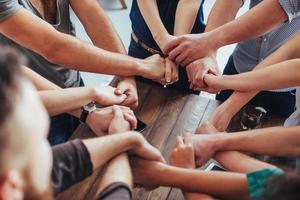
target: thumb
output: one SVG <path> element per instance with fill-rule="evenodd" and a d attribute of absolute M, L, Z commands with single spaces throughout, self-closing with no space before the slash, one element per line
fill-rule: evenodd
<path fill-rule="evenodd" d="M 117 95 L 121 95 L 125 93 L 127 90 L 127 89 L 123 84 L 119 84 L 115 90 L 115 94 Z"/>

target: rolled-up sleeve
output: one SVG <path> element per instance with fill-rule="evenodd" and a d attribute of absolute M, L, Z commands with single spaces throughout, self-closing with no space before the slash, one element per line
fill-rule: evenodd
<path fill-rule="evenodd" d="M 10 16 L 14 14 L 15 12 L 21 8 L 21 6 L 18 2 L 18 0 L 0 0 L 0 22 L 4 21 L 6 19 Z"/>
<path fill-rule="evenodd" d="M 291 21 L 295 18 L 300 16 L 300 0 L 278 0 L 280 4 L 288 16 L 289 20 L 290 21 Z"/>

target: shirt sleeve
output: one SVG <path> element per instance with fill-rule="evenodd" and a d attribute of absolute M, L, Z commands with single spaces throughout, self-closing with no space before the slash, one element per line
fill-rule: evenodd
<path fill-rule="evenodd" d="M 268 181 L 276 177 L 284 175 L 284 173 L 281 169 L 277 168 L 272 168 L 268 169 L 265 169 L 248 173 L 247 176 L 248 188 L 250 197 L 252 200 L 256 200 L 260 199 L 264 194 L 265 196 L 266 188 Z"/>
<path fill-rule="evenodd" d="M 86 147 L 82 142 L 82 141 L 77 139 L 60 145 L 57 145 L 52 148 L 53 154 L 52 182 L 55 196 L 56 195 L 73 185 L 79 182 L 92 174 L 93 168 L 92 161 L 91 163 L 90 155 Z"/>
<path fill-rule="evenodd" d="M 288 16 L 289 21 L 291 21 L 295 18 L 300 16 L 300 0 L 278 0 L 280 5 L 281 5 L 284 10 Z"/>
<path fill-rule="evenodd" d="M 10 16 L 12 15 L 21 8 L 23 7 L 18 3 L 18 0 L 0 0 L 0 22 L 5 20 L 6 19 Z"/>

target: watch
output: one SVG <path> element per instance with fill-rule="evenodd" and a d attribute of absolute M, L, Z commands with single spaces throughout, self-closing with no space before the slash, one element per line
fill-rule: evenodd
<path fill-rule="evenodd" d="M 95 109 L 96 111 L 96 107 L 95 102 L 92 102 L 82 107 L 82 112 L 80 116 L 80 121 L 83 123 L 85 123 L 87 118 L 89 114 L 93 112 Z"/>

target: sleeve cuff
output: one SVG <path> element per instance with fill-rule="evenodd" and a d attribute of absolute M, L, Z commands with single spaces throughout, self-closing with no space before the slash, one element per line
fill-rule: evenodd
<path fill-rule="evenodd" d="M 297 0 L 278 0 L 279 3 L 287 15 L 288 17 L 288 21 L 290 22 L 295 18 L 300 16 L 300 2 Z"/>

